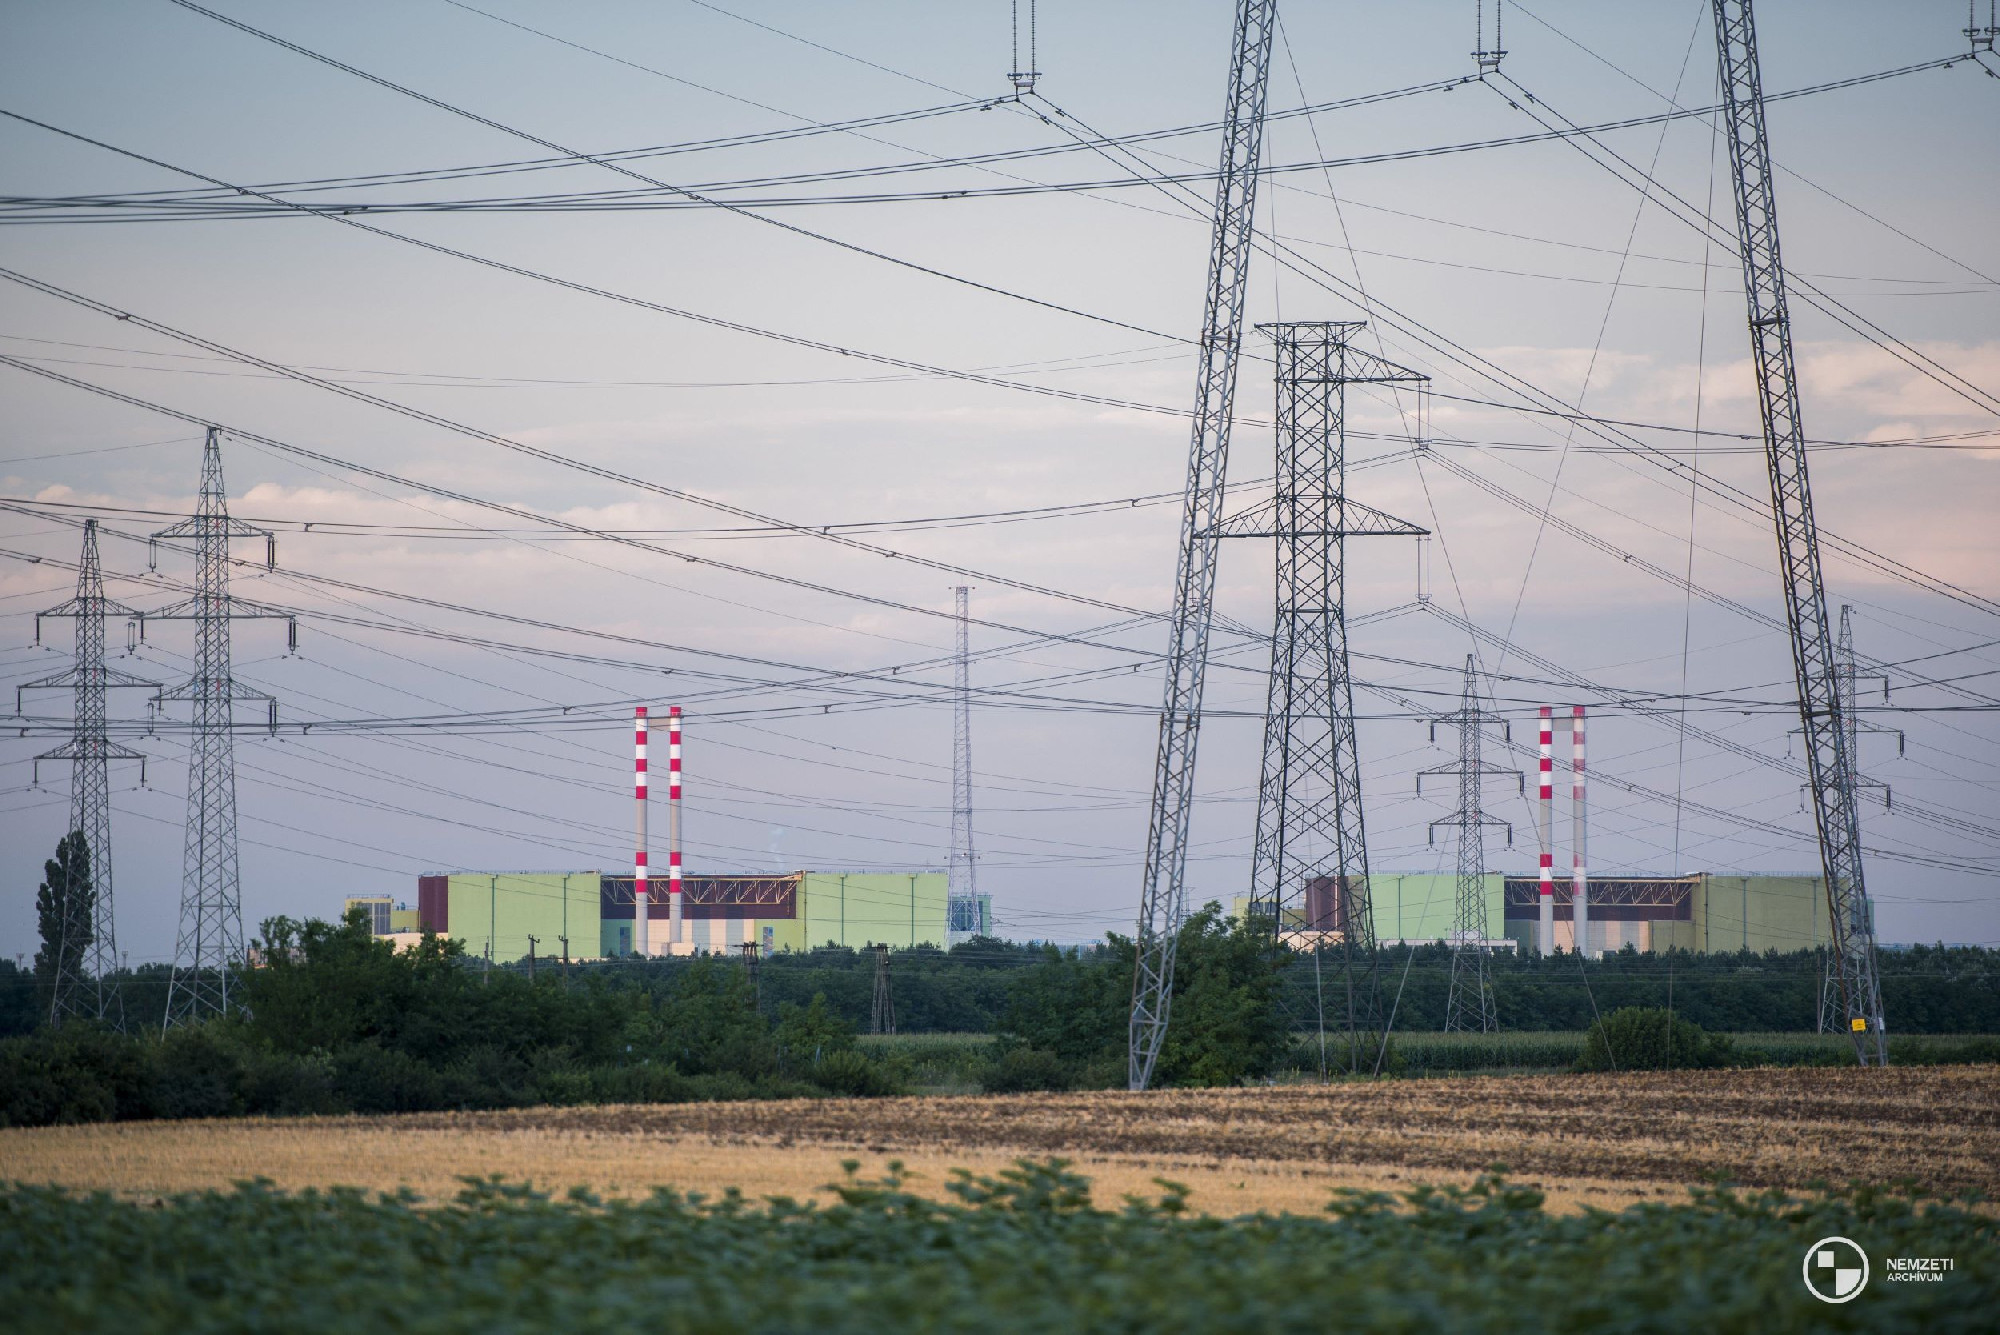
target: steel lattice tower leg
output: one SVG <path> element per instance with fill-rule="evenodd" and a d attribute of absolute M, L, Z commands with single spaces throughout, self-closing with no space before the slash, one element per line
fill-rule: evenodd
<path fill-rule="evenodd" d="M 66 672 L 23 685 L 18 690 L 68 688 L 74 692 L 73 732 L 69 742 L 34 759 L 73 762 L 69 830 L 82 834 L 88 854 L 91 885 L 95 893 L 89 939 L 80 950 L 59 950 L 58 979 L 50 1015 L 53 1023 L 72 1017 L 95 1018 L 123 1028 L 123 1009 L 118 987 L 110 808 L 109 761 L 139 759 L 143 784 L 145 756 L 111 740 L 107 736 L 107 690 L 116 686 L 157 689 L 156 684 L 108 667 L 105 661 L 105 622 L 108 615 L 132 616 L 132 609 L 105 598 L 95 519 L 85 521 L 75 597 L 37 616 L 37 638 L 42 617 L 71 617 L 75 623 L 74 665 Z"/>
<path fill-rule="evenodd" d="M 1749 0 L 1713 0 L 1753 354 L 1812 798 L 1828 897 L 1833 956 L 1842 1010 L 1861 1065 L 1886 1065 L 1887 1048 L 1877 966 L 1872 904 L 1865 889 L 1854 768 L 1839 692 L 1810 489 L 1752 11 Z"/>
<path fill-rule="evenodd" d="M 1483 782 L 1492 775 L 1513 776 L 1524 794 L 1524 778 L 1516 771 L 1489 767 L 1483 762 L 1482 729 L 1490 718 L 1480 707 L 1474 658 L 1467 655 L 1461 709 L 1449 719 L 1435 722 L 1449 722 L 1459 730 L 1460 756 L 1458 767 L 1422 771 L 1417 780 L 1419 793 L 1423 776 L 1454 775 L 1459 781 L 1459 805 L 1451 815 L 1431 824 L 1432 841 L 1440 825 L 1457 829 L 1456 909 L 1452 934 L 1452 970 L 1444 1027 L 1446 1031 L 1491 1032 L 1498 1028 L 1489 964 L 1489 926 L 1484 886 L 1485 877 L 1483 831 L 1489 825 L 1505 826 L 1511 846 L 1512 826 L 1483 812 Z"/>
<path fill-rule="evenodd" d="M 200 497 L 196 516 L 159 532 L 154 538 L 194 538 L 197 558 L 197 592 L 192 599 L 146 615 L 145 620 L 190 619 L 197 624 L 194 676 L 161 698 L 192 702 L 183 886 L 174 966 L 164 1021 L 167 1027 L 224 1013 L 228 1009 L 233 970 L 243 967 L 245 953 L 238 858 L 233 705 L 239 698 L 268 701 L 275 725 L 275 701 L 267 695 L 239 687 L 232 675 L 230 620 L 239 616 L 269 616 L 273 613 L 235 603 L 228 591 L 229 540 L 238 537 L 264 537 L 267 543 L 267 564 L 273 563 L 272 534 L 232 520 L 227 512 L 217 429 L 210 428 L 205 439 Z"/>
<path fill-rule="evenodd" d="M 973 829 L 969 665 L 969 588 L 962 586 L 955 588 L 956 631 L 952 817 L 947 896 L 948 945 L 980 931 Z"/>
<path fill-rule="evenodd" d="M 1351 347 L 1359 322 L 1313 322 L 1259 326 L 1273 338 L 1276 359 L 1276 462 L 1273 497 L 1219 524 L 1215 536 L 1276 538 L 1275 616 L 1249 912 L 1271 935 L 1272 947 L 1337 948 L 1335 1002 L 1344 1008 L 1348 1071 L 1371 1071 L 1377 1066 L 1381 1023 L 1357 740 L 1354 723 L 1344 603 L 1345 541 L 1349 535 L 1420 535 L 1424 531 L 1347 499 L 1343 493 L 1345 394 L 1348 383 L 1420 382 L 1422 377 Z"/>
<path fill-rule="evenodd" d="M 1196 752 L 1215 577 L 1215 544 L 1204 536 L 1221 517 L 1252 228 L 1276 5 L 1275 0 L 1238 0 L 1203 323 L 1200 339 L 1188 481 L 1185 495 L 1149 831 L 1142 876 L 1129 1040 L 1128 1083 L 1133 1090 L 1147 1088 L 1165 1039 L 1171 1006 L 1175 952 L 1186 904 L 1185 870 Z"/>

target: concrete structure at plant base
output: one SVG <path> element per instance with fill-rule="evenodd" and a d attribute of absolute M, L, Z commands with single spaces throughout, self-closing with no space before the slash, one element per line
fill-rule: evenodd
<path fill-rule="evenodd" d="M 343 917 L 357 908 L 363 912 L 373 935 L 392 944 L 396 950 L 413 950 L 421 943 L 423 932 L 419 910 L 386 894 L 346 896 L 343 903 Z"/>
<path fill-rule="evenodd" d="M 688 874 L 683 881 L 683 940 L 675 945 L 665 927 L 671 910 L 664 896 L 648 895 L 649 952 L 654 955 L 734 952 L 751 942 L 765 952 L 800 951 L 827 944 L 855 947 L 884 943 L 894 947 L 946 944 L 948 880 L 944 873 L 798 872 L 777 874 Z M 461 941 L 469 955 L 511 962 L 534 952 L 540 958 L 589 959 L 632 954 L 636 922 L 633 876 L 585 872 L 463 872 L 419 876 L 418 914 L 421 927 Z M 990 897 L 979 896 L 979 931 L 991 933 Z"/>
<path fill-rule="evenodd" d="M 1594 956 L 1630 947 L 1645 954 L 1677 949 L 1700 953 L 1791 951 L 1825 948 L 1831 941 L 1824 881 L 1816 874 L 1730 874 L 1704 872 L 1674 877 L 1638 875 L 1593 876 L 1590 882 L 1589 953 Z M 1457 878 L 1451 873 L 1370 873 L 1369 886 L 1378 944 L 1445 942 L 1454 928 Z M 1540 876 L 1508 876 L 1494 871 L 1483 878 L 1487 908 L 1487 940 L 1496 948 L 1534 953 L 1538 946 Z M 1555 947 L 1566 952 L 1576 949 L 1570 884 L 1554 885 Z M 1338 922 L 1308 923 L 1302 910 L 1285 936 L 1303 948 L 1315 938 L 1338 941 Z M 1238 917 L 1248 910 L 1248 896 L 1237 896 L 1232 907 Z"/>

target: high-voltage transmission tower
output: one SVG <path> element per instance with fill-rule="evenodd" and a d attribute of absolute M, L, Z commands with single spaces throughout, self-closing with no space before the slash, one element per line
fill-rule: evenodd
<path fill-rule="evenodd" d="M 107 690 L 134 686 L 157 690 L 157 685 L 105 664 L 105 622 L 108 615 L 135 616 L 134 610 L 105 597 L 95 519 L 85 520 L 75 597 L 36 616 L 36 641 L 43 617 L 74 618 L 74 662 L 69 670 L 17 687 L 17 713 L 22 690 L 71 689 L 74 695 L 72 735 L 68 743 L 35 757 L 35 782 L 42 760 L 66 760 L 73 763 L 69 830 L 83 837 L 94 900 L 89 941 L 79 950 L 57 942 L 57 969 L 49 1015 L 52 1025 L 70 1018 L 95 1018 L 123 1028 L 123 1011 L 116 975 L 119 963 L 115 935 L 109 772 L 111 760 L 139 760 L 143 785 L 145 755 L 109 739 L 107 731 Z"/>
<path fill-rule="evenodd" d="M 896 1024 L 890 970 L 889 947 L 885 942 L 873 945 L 875 964 L 870 1033 L 874 1035 L 895 1035 Z"/>
<path fill-rule="evenodd" d="M 1460 757 L 1458 765 L 1421 771 L 1416 780 L 1419 795 L 1424 776 L 1453 776 L 1459 780 L 1459 805 L 1451 815 L 1430 823 L 1429 838 L 1433 843 L 1439 826 L 1456 829 L 1456 906 L 1451 935 L 1452 969 L 1444 1027 L 1446 1031 L 1489 1032 L 1498 1029 L 1489 963 L 1491 934 L 1485 893 L 1484 828 L 1490 826 L 1504 826 L 1511 848 L 1512 824 L 1484 813 L 1483 782 L 1494 776 L 1514 776 L 1523 795 L 1525 780 L 1519 771 L 1485 765 L 1482 754 L 1482 730 L 1494 717 L 1481 710 L 1474 657 L 1467 655 L 1461 708 L 1451 718 L 1432 721 L 1432 739 L 1438 722 L 1450 723 L 1459 731 Z"/>
<path fill-rule="evenodd" d="M 1128 1053 L 1129 1087 L 1146 1089 L 1163 1045 L 1169 1021 L 1177 937 L 1185 915 L 1187 842 L 1215 579 L 1216 544 L 1207 536 L 1221 518 L 1257 181 L 1277 0 L 1239 0 L 1235 24 L 1203 322 L 1199 343 L 1188 480 L 1185 492 L 1148 839 L 1143 861 Z"/>
<path fill-rule="evenodd" d="M 955 589 L 956 634 L 954 708 L 953 795 L 947 890 L 948 942 L 954 943 L 978 932 L 981 926 L 976 884 L 976 864 L 973 829 L 970 722 L 969 589 L 961 585 Z"/>
<path fill-rule="evenodd" d="M 1855 770 L 1842 708 L 1811 496 L 1755 35 L 1751 0 L 1712 0 L 1755 370 L 1779 550 L 1779 561 L 1800 704 L 1808 774 L 1828 898 L 1832 954 L 1842 1014 L 1861 1065 L 1886 1065 L 1887 1046 L 1878 973 L 1872 903 L 1866 891 L 1858 821 Z"/>
<path fill-rule="evenodd" d="M 232 676 L 230 620 L 243 617 L 286 617 L 281 613 L 237 602 L 228 594 L 229 540 L 258 536 L 266 540 L 266 568 L 275 566 L 274 534 L 231 519 L 227 512 L 217 428 L 210 427 L 205 439 L 199 504 L 195 516 L 154 534 L 154 539 L 193 538 L 198 560 L 195 596 L 141 616 L 140 625 L 153 620 L 193 620 L 196 624 L 195 668 L 188 681 L 163 693 L 162 700 L 192 702 L 183 883 L 175 957 L 165 1015 L 166 1027 L 223 1013 L 228 1008 L 232 970 L 243 967 L 245 943 L 241 913 L 233 736 L 235 701 L 258 700 L 268 704 L 271 728 L 276 726 L 276 698 L 240 685 Z"/>
<path fill-rule="evenodd" d="M 1273 495 L 1220 523 L 1207 536 L 1276 538 L 1275 613 L 1249 909 L 1251 923 L 1269 933 L 1273 949 L 1336 947 L 1334 997 L 1346 1016 L 1346 1069 L 1372 1072 L 1378 1063 L 1381 1017 L 1345 613 L 1345 539 L 1351 536 L 1422 536 L 1428 531 L 1348 499 L 1344 483 L 1346 392 L 1350 384 L 1420 385 L 1425 378 L 1353 346 L 1363 322 L 1299 322 L 1259 326 L 1275 343 L 1276 453 Z"/>
<path fill-rule="evenodd" d="M 1865 776 L 1860 769 L 1860 737 L 1863 732 L 1894 735 L 1897 739 L 1899 756 L 1906 753 L 1906 739 L 1901 730 L 1861 720 L 1858 705 L 1858 685 L 1863 675 L 1858 672 L 1854 650 L 1850 606 L 1842 605 L 1835 651 L 1835 670 L 1848 756 L 1854 767 L 1854 785 L 1857 795 L 1866 790 L 1879 790 L 1885 810 L 1892 807 L 1893 797 L 1889 784 Z M 1837 955 L 1829 950 L 1821 988 L 1819 1032 L 1833 1032 L 1844 1027 L 1845 1018 L 1841 1010 Z M 1889 679 L 1879 674 L 1866 674 L 1869 678 L 1881 680 L 1885 699 L 1889 689 Z"/>

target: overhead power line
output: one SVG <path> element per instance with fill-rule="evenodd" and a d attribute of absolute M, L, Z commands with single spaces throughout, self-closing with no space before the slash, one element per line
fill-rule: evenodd
<path fill-rule="evenodd" d="M 652 211 L 694 208 L 740 210 L 982 199 L 1113 191 L 1158 184 L 1190 185 L 1213 182 L 1215 172 L 1196 170 L 1063 182 L 1021 181 L 994 186 L 808 195 L 767 193 L 801 185 L 882 179 L 939 170 L 981 168 L 1213 132 L 1220 127 L 1213 123 L 1095 138 L 1087 142 L 1037 146 L 879 165 L 668 185 L 625 171 L 647 183 L 642 188 L 450 199 L 373 201 L 355 198 L 321 202 L 318 207 L 347 214 Z M 0 223 L 134 222 L 266 218 L 289 212 L 285 205 L 225 192 L 157 191 L 70 196 L 0 196 Z M 1506 136 L 1261 166 L 1258 175 L 1273 178 L 1354 167 L 1454 156 L 1650 126 L 1714 114 L 1721 108 L 1710 106 Z M 254 190 L 272 194 L 463 180 L 587 164 L 618 170 L 621 163 L 688 150 L 680 145 L 590 153 L 577 150 L 556 158 L 257 186 Z M 1266 119 L 1309 116 L 1464 86 L 1478 80 L 1465 76 L 1293 109 Z M 1815 95 L 1961 64 L 1972 58 L 1965 54 L 1827 82 L 1772 96 L 1772 101 Z M 689 148 L 734 145 L 726 140 L 699 142 Z M 958 105 L 925 114 L 962 110 Z"/>

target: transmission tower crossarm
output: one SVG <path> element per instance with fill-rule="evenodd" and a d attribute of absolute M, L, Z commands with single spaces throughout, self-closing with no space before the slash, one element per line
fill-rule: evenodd
<path fill-rule="evenodd" d="M 1267 498 L 1242 511 L 1223 520 L 1202 536 L 1213 538 L 1273 537 L 1283 535 L 1299 537 L 1429 536 L 1430 530 L 1344 496 L 1335 495 L 1325 499 L 1336 521 L 1330 525 L 1302 528 L 1289 523 L 1282 511 L 1286 508 L 1277 497 Z"/>
<path fill-rule="evenodd" d="M 1877 965 L 1872 905 L 1865 888 L 1853 762 L 1844 718 L 1809 482 L 1795 356 L 1788 310 L 1751 0 L 1712 0 L 1754 365 L 1778 542 L 1780 570 L 1800 705 L 1808 778 L 1825 878 L 1832 948 L 1842 1009 L 1861 1065 L 1886 1065 L 1887 1047 Z"/>
<path fill-rule="evenodd" d="M 1185 875 L 1195 762 L 1215 579 L 1215 544 L 1204 536 L 1221 517 L 1254 212 L 1271 52 L 1276 20 L 1276 0 L 1239 0 L 1235 21 L 1202 333 L 1197 348 L 1197 375 L 1187 488 L 1185 492 L 1147 847 L 1144 854 L 1128 1047 L 1128 1083 L 1135 1090 L 1149 1086 L 1166 1036 L 1171 1004 L 1176 941 L 1185 912 Z"/>

